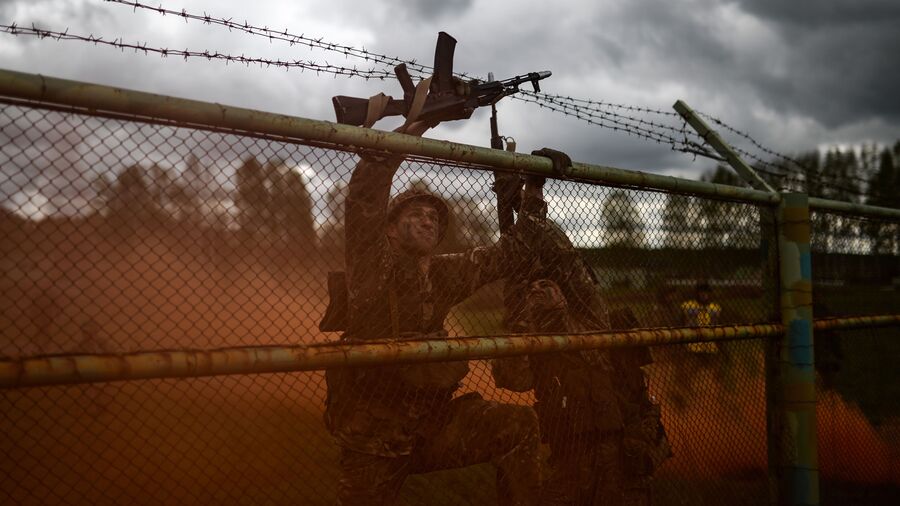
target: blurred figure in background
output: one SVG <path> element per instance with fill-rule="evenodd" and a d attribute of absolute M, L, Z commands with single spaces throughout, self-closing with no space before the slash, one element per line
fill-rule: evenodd
<path fill-rule="evenodd" d="M 675 386 L 672 399 L 676 407 L 683 408 L 694 393 L 695 383 L 699 375 L 705 372 L 715 370 L 717 364 L 721 364 L 723 360 L 720 344 L 715 342 L 695 342 L 686 344 L 682 349 L 683 353 L 676 353 L 674 362 L 675 368 L 674 372 Z M 720 324 L 722 309 L 718 303 L 712 301 L 712 292 L 708 282 L 703 280 L 696 283 L 694 290 L 694 297 L 681 304 L 682 325 L 689 327 L 706 327 Z"/>
<path fill-rule="evenodd" d="M 711 301 L 711 289 L 709 283 L 705 281 L 700 281 L 695 285 L 694 298 L 681 303 L 682 322 L 685 326 L 696 327 L 705 327 L 719 324 L 722 309 L 720 305 Z M 710 342 L 688 343 L 686 348 L 691 352 L 699 354 L 714 354 L 719 351 L 718 344 Z"/>

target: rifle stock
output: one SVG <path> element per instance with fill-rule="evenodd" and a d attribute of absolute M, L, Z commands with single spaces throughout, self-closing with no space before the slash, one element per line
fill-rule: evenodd
<path fill-rule="evenodd" d="M 367 116 L 369 99 L 345 96 L 334 96 L 332 100 L 338 124 L 339 123 L 360 126 L 364 124 Z M 384 112 L 383 116 L 391 116 L 404 114 L 407 110 L 407 106 L 404 101 L 391 98 Z"/>

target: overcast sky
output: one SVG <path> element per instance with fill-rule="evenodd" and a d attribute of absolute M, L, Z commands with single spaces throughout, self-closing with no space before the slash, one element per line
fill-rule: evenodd
<path fill-rule="evenodd" d="M 895 0 L 661 0 L 547 1 L 431 0 L 225 1 L 147 0 L 151 4 L 265 26 L 431 64 L 437 32 L 445 30 L 458 40 L 454 69 L 483 77 L 491 70 L 498 77 L 550 69 L 554 76 L 542 83 L 545 92 L 670 111 L 677 98 L 746 132 L 771 149 L 788 153 L 834 144 L 891 143 L 900 137 L 900 3 Z M 85 43 L 0 34 L 0 67 L 318 119 L 334 120 L 330 97 L 337 94 L 368 96 L 379 91 L 400 96 L 399 85 L 393 81 L 367 83 L 360 79 L 334 78 L 306 72 L 143 55 Z M 306 59 L 343 64 L 343 57 L 175 18 L 98 0 L 0 0 L 0 21 L 114 39 L 176 49 L 206 50 L 274 59 Z M 546 146 L 566 150 L 574 160 L 695 178 L 713 163 L 671 151 L 668 147 L 595 126 L 507 98 L 500 106 L 501 133 L 517 138 L 520 152 Z M 478 111 L 471 120 L 439 126 L 430 136 L 484 146 L 489 143 L 488 111 Z M 367 68 L 366 62 L 347 60 L 347 64 Z"/>

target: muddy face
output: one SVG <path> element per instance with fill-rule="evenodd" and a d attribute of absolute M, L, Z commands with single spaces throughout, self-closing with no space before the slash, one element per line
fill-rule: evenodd
<path fill-rule="evenodd" d="M 402 209 L 394 220 L 388 225 L 387 234 L 392 243 L 407 253 L 416 256 L 426 256 L 432 253 L 438 244 L 438 236 L 440 224 L 440 216 L 438 210 L 432 205 L 426 202 L 411 202 Z"/>
<path fill-rule="evenodd" d="M 526 302 L 526 309 L 528 317 L 534 330 L 564 330 L 567 307 L 566 300 L 559 286 L 554 282 L 548 279 L 541 279 L 532 282 L 529 286 Z"/>

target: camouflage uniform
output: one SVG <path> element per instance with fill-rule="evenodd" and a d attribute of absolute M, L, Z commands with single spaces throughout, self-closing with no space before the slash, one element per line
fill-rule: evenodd
<path fill-rule="evenodd" d="M 484 401 L 477 393 L 452 398 L 468 368 L 467 361 L 427 364 L 395 365 L 327 371 L 326 424 L 341 448 L 339 500 L 342 504 L 393 504 L 406 475 L 491 461 L 498 469 L 498 496 L 503 504 L 531 504 L 535 499 L 539 482 L 539 439 L 537 418 L 531 408 Z M 346 255 L 349 314 L 343 341 L 446 336 L 442 325 L 450 309 L 485 284 L 507 276 L 519 266 L 516 261 L 530 255 L 527 226 L 520 227 L 494 245 L 456 254 L 431 256 L 426 266 L 391 249 L 385 234 L 388 198 L 392 180 L 402 157 L 380 158 L 365 155 L 352 174 L 346 205 Z"/>
<path fill-rule="evenodd" d="M 497 386 L 519 391 L 534 389 L 543 440 L 550 446 L 549 475 L 542 492 L 542 504 L 601 504 L 605 505 L 642 504 L 642 498 L 649 498 L 648 477 L 654 465 L 646 460 L 652 445 L 644 445 L 646 432 L 654 430 L 653 441 L 659 441 L 658 407 L 649 402 L 641 366 L 649 362 L 649 353 L 645 348 L 610 352 L 597 350 L 528 356 L 524 359 L 494 360 L 493 370 Z M 519 216 L 533 222 L 542 222 L 537 265 L 525 276 L 518 278 L 508 291 L 520 294 L 521 303 L 512 305 L 508 326 L 510 330 L 524 332 L 568 332 L 584 330 L 604 330 L 610 328 L 609 318 L 590 271 L 563 232 L 550 222 L 538 211 Z M 557 285 L 561 302 L 548 310 L 558 314 L 539 321 L 526 297 L 528 282 L 544 277 Z"/>
<path fill-rule="evenodd" d="M 622 445 L 623 471 L 623 505 L 632 506 L 650 505 L 651 496 L 651 482 L 653 473 L 672 453 L 662 424 L 660 407 L 650 396 L 642 367 L 654 362 L 649 349 L 645 347 L 635 347 L 615 350 L 612 356 L 617 375 L 616 387 L 624 422 Z M 639 327 L 638 323 L 632 312 L 627 308 L 612 312 L 610 317 L 612 329 L 629 329 Z"/>

